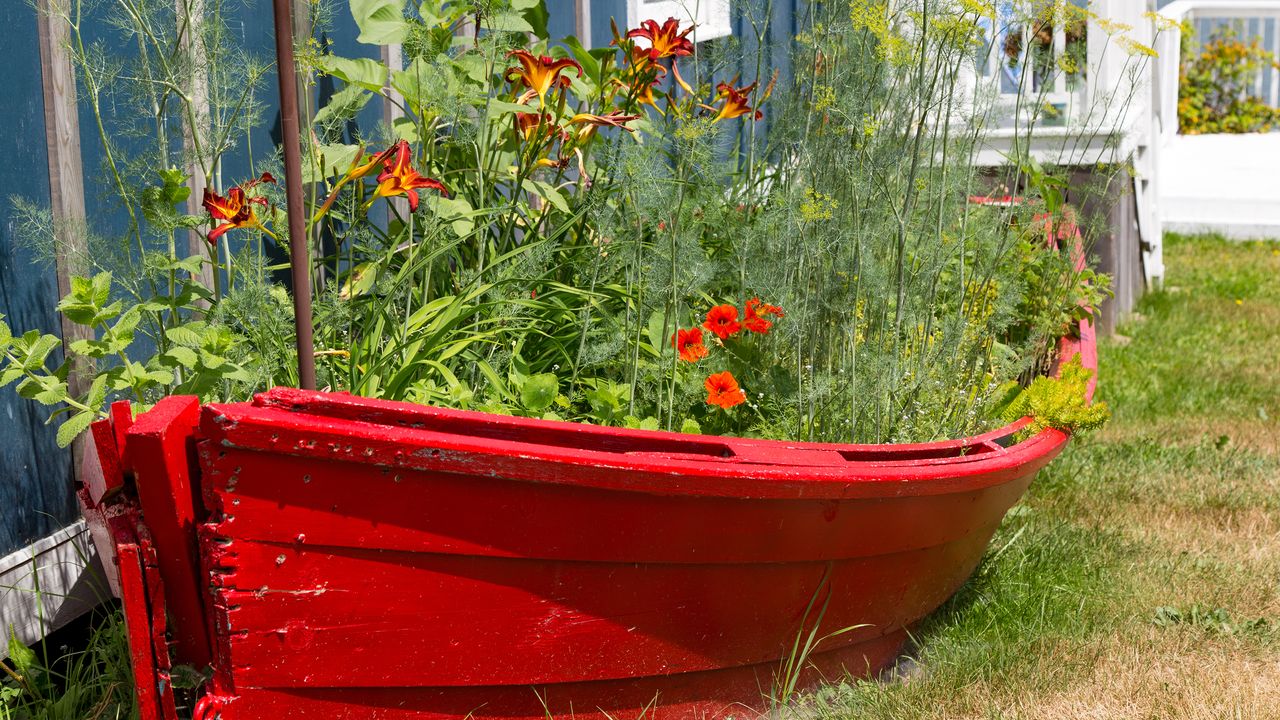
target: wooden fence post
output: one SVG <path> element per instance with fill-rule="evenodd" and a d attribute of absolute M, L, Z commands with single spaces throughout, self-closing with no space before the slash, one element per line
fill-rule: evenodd
<path fill-rule="evenodd" d="M 50 204 L 54 227 L 57 283 L 59 295 L 64 296 L 70 292 L 71 277 L 88 275 L 88 252 L 85 229 L 85 201 L 76 96 L 75 70 L 69 47 L 69 0 L 39 0 L 37 6 L 38 43 L 40 52 L 49 181 Z M 93 368 L 88 359 L 80 359 L 73 366 L 68 382 L 72 395 L 80 395 L 88 389 Z M 93 338 L 91 329 L 72 322 L 63 316 L 61 322 L 64 351 L 75 340 Z M 84 435 L 72 446 L 72 457 L 78 478 L 80 458 L 84 450 Z"/>
<path fill-rule="evenodd" d="M 182 119 L 184 171 L 189 175 L 187 185 L 191 192 L 185 204 L 189 215 L 203 215 L 203 195 L 207 185 L 207 178 L 212 169 L 205 166 L 206 159 L 201 157 L 196 140 L 210 138 L 209 99 L 209 81 L 201 59 L 205 54 L 203 27 L 205 0 L 175 0 L 175 9 L 180 33 L 179 46 L 191 70 L 190 83 L 186 90 L 192 106 L 191 117 Z M 203 233 L 194 228 L 187 231 L 187 253 L 197 257 L 214 251 L 207 242 Z M 196 279 L 206 287 L 213 288 L 213 264 L 204 264 Z M 187 21 L 185 28 L 181 27 L 184 16 Z"/>

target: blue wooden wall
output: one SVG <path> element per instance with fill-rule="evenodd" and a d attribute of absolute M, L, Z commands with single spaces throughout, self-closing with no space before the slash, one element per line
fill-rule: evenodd
<path fill-rule="evenodd" d="M 57 333 L 60 323 L 53 308 L 58 296 L 54 267 L 38 263 L 31 252 L 15 243 L 15 221 L 10 210 L 10 197 L 21 196 L 47 206 L 49 192 L 40 67 L 35 11 L 25 2 L 0 2 L 0 27 L 4 27 L 2 45 L 6 66 L 5 102 L 0 102 L 0 312 L 16 332 L 33 329 Z M 18 397 L 11 386 L 0 391 L 0 557 L 68 524 L 75 516 L 70 490 L 71 470 L 70 453 L 55 446 L 54 427 L 44 424 L 49 412 L 43 407 Z"/>

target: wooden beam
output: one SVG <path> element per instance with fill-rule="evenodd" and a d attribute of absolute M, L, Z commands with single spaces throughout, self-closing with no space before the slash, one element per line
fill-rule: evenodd
<path fill-rule="evenodd" d="M 84 187 L 76 97 L 75 67 L 69 51 L 69 0 L 37 0 L 38 42 L 40 51 L 46 142 L 48 163 L 50 204 L 55 234 L 56 270 L 59 296 L 70 293 L 70 281 L 73 276 L 89 275 L 85 222 Z M 71 393 L 78 395 L 86 391 L 91 380 L 92 368 L 86 361 L 74 365 L 68 380 Z M 64 348 L 77 339 L 93 339 L 90 329 L 72 322 L 63 315 L 61 325 Z M 79 458 L 82 446 L 73 449 L 73 458 Z"/>
<path fill-rule="evenodd" d="M 575 0 L 575 35 L 583 47 L 587 49 L 592 49 L 591 27 L 592 23 L 591 14 L 591 0 Z"/>
<path fill-rule="evenodd" d="M 185 90 L 192 105 L 192 114 L 182 118 L 184 171 L 189 175 L 187 185 L 191 192 L 186 203 L 188 215 L 203 215 L 203 196 L 212 169 L 206 165 L 212 158 L 204 157 L 196 141 L 208 142 L 210 135 L 209 100 L 209 82 L 205 68 L 207 64 L 201 60 L 205 55 L 205 42 L 203 31 L 205 0 L 175 0 L 175 9 L 180 31 L 179 47 L 192 71 Z M 192 229 L 187 232 L 187 255 L 202 256 L 215 252 L 200 230 Z M 213 264 L 204 264 L 196 279 L 206 287 L 213 288 Z"/>

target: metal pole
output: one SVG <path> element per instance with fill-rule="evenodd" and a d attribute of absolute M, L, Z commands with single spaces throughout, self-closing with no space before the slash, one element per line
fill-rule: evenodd
<path fill-rule="evenodd" d="M 281 127 L 284 155 L 291 270 L 293 285 L 296 337 L 298 360 L 299 382 L 302 389 L 314 390 L 316 385 L 309 258 L 304 216 L 305 212 L 301 176 L 299 110 L 291 24 L 291 0 L 273 0 L 277 69 L 280 93 Z"/>

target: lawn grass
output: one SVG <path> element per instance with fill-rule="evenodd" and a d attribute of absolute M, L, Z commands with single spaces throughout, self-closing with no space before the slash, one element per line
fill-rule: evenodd
<path fill-rule="evenodd" d="M 802 715 L 823 718 L 1280 718 L 1280 243 L 1233 243 L 1214 238 L 1173 238 L 1166 244 L 1166 288 L 1143 298 L 1134 317 L 1101 345 L 1099 397 L 1111 403 L 1115 418 L 1101 432 L 1076 442 L 1038 478 L 1023 503 L 1013 509 L 972 581 L 919 631 L 916 658 L 887 682 L 849 682 L 826 688 L 797 707 Z"/>

